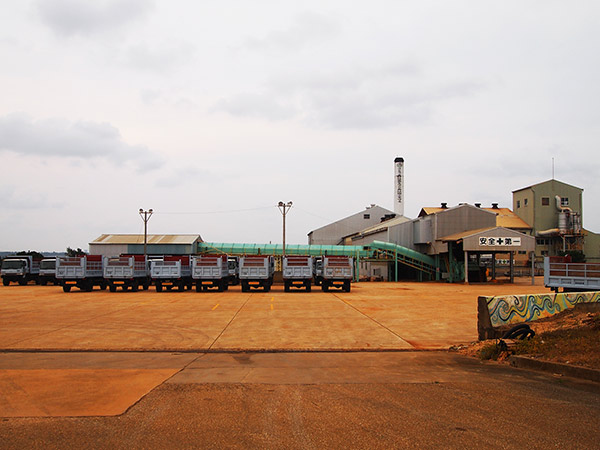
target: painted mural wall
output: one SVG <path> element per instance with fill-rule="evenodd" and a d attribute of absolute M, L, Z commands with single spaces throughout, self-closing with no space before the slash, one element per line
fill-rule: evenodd
<path fill-rule="evenodd" d="M 551 316 L 567 309 L 572 308 L 579 303 L 590 303 L 595 302 L 600 303 L 600 292 L 580 292 L 578 293 L 537 294 L 525 295 L 514 295 L 487 297 L 487 305 L 492 326 L 497 327 L 518 323 L 533 321 L 542 318 Z"/>

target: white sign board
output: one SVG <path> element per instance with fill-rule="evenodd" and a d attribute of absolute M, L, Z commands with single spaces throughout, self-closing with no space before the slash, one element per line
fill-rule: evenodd
<path fill-rule="evenodd" d="M 521 246 L 521 237 L 479 237 L 479 246 L 503 246 L 508 247 Z"/>

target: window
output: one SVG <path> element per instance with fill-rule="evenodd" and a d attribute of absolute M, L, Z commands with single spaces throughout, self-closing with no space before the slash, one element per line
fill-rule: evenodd
<path fill-rule="evenodd" d="M 528 204 L 528 200 L 526 197 L 524 200 L 524 206 L 527 206 Z"/>
<path fill-rule="evenodd" d="M 549 206 L 550 202 L 550 198 L 548 197 L 543 197 L 542 196 L 541 201 L 542 206 Z"/>
<path fill-rule="evenodd" d="M 370 214 L 364 214 L 363 218 L 366 219 L 370 219 Z"/>
<path fill-rule="evenodd" d="M 561 197 L 561 207 L 562 205 L 564 207 L 569 206 L 569 198 L 567 197 Z"/>
<path fill-rule="evenodd" d="M 539 238 L 536 240 L 536 244 L 541 246 L 545 246 L 549 245 L 549 239 L 545 238 Z"/>
<path fill-rule="evenodd" d="M 520 200 L 517 200 L 516 204 L 516 208 L 519 209 L 520 207 Z"/>

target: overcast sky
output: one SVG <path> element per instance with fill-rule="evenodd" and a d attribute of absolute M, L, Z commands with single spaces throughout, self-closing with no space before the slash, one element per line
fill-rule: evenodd
<path fill-rule="evenodd" d="M 393 159 L 405 157 L 405 214 L 413 219 L 422 207 L 463 202 L 512 207 L 512 191 L 552 178 L 552 157 L 556 179 L 584 188 L 584 227 L 600 233 L 600 154 L 600 4 L 596 1 L 359 1 L 175 0 L 34 0 L 0 2 L 0 250 L 64 250 L 67 246 L 84 248 L 102 233 L 144 233 L 138 208 L 154 208 L 149 233 L 198 233 L 207 241 L 281 243 L 281 215 L 276 206 L 278 200 L 295 202 L 287 217 L 288 243 L 307 243 L 307 232 L 354 213 L 373 203 L 393 210 Z"/>

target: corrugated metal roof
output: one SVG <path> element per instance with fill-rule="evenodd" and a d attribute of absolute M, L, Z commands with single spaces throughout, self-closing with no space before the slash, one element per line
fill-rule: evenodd
<path fill-rule="evenodd" d="M 508 208 L 479 208 L 496 214 L 496 225 L 507 228 L 516 229 L 529 229 L 533 228 L 530 226 L 510 209 Z M 451 208 L 431 207 L 423 207 L 419 216 L 435 214 L 449 209 Z"/>
<path fill-rule="evenodd" d="M 362 230 L 359 234 L 363 234 L 368 233 L 381 229 L 382 231 L 386 230 L 390 227 L 410 221 L 412 220 L 404 216 L 400 216 L 377 224 L 369 227 Z"/>
<path fill-rule="evenodd" d="M 201 243 L 201 237 L 198 235 L 177 235 L 155 234 L 149 234 L 147 237 L 147 244 L 181 244 L 190 245 L 200 241 Z M 90 243 L 90 245 L 95 244 L 144 244 L 144 235 L 130 234 L 103 234 Z"/>
<path fill-rule="evenodd" d="M 443 242 L 447 242 L 458 241 L 466 237 L 478 234 L 485 231 L 495 229 L 500 227 L 485 227 L 487 228 L 482 228 L 474 230 L 470 230 L 457 233 L 447 236 L 443 237 L 439 239 Z"/>

